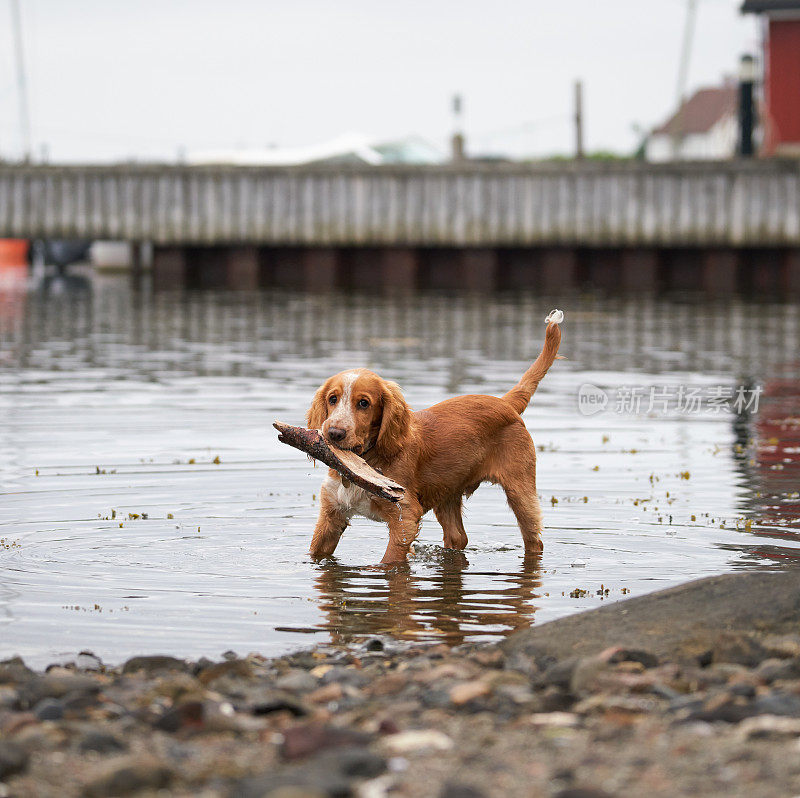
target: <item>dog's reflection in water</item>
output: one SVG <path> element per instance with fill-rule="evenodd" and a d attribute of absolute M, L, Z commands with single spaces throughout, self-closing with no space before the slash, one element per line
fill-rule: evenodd
<path fill-rule="evenodd" d="M 321 625 L 330 633 L 331 643 L 338 645 L 350 644 L 372 636 L 386 635 L 399 639 L 430 642 L 436 640 L 454 645 L 489 636 L 504 636 L 511 631 L 531 625 L 536 608 L 537 591 L 541 585 L 541 557 L 537 555 L 526 556 L 515 572 L 490 572 L 470 571 L 468 559 L 464 552 L 421 546 L 411 564 L 399 564 L 386 569 L 360 568 L 345 565 L 332 558 L 321 563 L 315 579 L 325 620 Z"/>

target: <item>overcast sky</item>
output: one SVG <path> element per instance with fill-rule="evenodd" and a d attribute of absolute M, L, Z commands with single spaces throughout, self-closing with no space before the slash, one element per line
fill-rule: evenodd
<path fill-rule="evenodd" d="M 587 147 L 627 152 L 636 146 L 635 125 L 653 127 L 674 108 L 680 48 L 688 0 L 402 0 L 20 0 L 35 153 L 46 143 L 51 160 L 176 159 L 179 150 L 306 145 L 354 131 L 385 140 L 417 133 L 444 148 L 452 129 L 450 99 L 455 91 L 464 95 L 467 142 L 469 151 L 538 155 L 572 152 L 573 140 L 570 118 L 574 80 L 585 82 Z M 715 84 L 734 71 L 741 53 L 759 48 L 757 20 L 738 14 L 739 0 L 699 0 L 696 31 L 689 75 L 689 88 Z M 20 153 L 16 81 L 12 49 L 10 0 L 0 0 L 0 156 L 8 158 Z"/>

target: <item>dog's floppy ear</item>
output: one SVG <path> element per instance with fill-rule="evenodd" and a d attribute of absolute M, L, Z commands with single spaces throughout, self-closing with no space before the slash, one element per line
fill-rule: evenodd
<path fill-rule="evenodd" d="M 411 411 L 403 396 L 401 389 L 396 383 L 384 381 L 381 394 L 382 404 L 382 413 L 381 424 L 375 448 L 382 457 L 391 458 L 397 455 L 405 443 L 409 432 L 411 417 Z"/>
<path fill-rule="evenodd" d="M 307 412 L 307 424 L 310 429 L 320 429 L 328 416 L 328 406 L 325 398 L 328 391 L 329 381 L 326 381 L 316 392 L 312 400 L 312 402 Z"/>

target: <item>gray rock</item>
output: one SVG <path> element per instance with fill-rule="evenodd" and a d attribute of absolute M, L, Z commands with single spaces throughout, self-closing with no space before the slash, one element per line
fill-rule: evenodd
<path fill-rule="evenodd" d="M 77 670 L 96 672 L 103 671 L 105 667 L 101 660 L 91 652 L 87 651 L 81 651 L 75 660 L 75 666 Z"/>
<path fill-rule="evenodd" d="M 725 632 L 713 638 L 711 652 L 711 661 L 715 663 L 722 662 L 739 664 L 750 668 L 754 667 L 767 657 L 767 652 L 761 644 L 749 635 Z"/>
<path fill-rule="evenodd" d="M 752 714 L 767 714 L 792 717 L 800 717 L 800 698 L 796 695 L 779 691 L 773 691 L 772 693 L 760 697 L 755 700 L 752 705 Z"/>
<path fill-rule="evenodd" d="M 313 691 L 318 685 L 318 681 L 305 670 L 295 669 L 290 671 L 276 680 L 275 684 L 279 689 L 299 693 Z"/>
<path fill-rule="evenodd" d="M 572 657 L 555 662 L 551 665 L 540 675 L 538 679 L 534 679 L 534 684 L 551 685 L 565 689 L 570 687 L 574 673 L 579 662 L 578 658 Z"/>
<path fill-rule="evenodd" d="M 539 705 L 536 711 L 545 713 L 566 711 L 574 704 L 574 696 L 569 692 L 553 686 L 550 686 L 536 696 Z"/>
<path fill-rule="evenodd" d="M 46 698 L 61 699 L 67 696 L 74 698 L 80 695 L 96 695 L 102 687 L 91 677 L 65 672 L 60 669 L 32 679 L 19 689 L 19 696 L 20 706 L 25 709 L 34 707 Z"/>
<path fill-rule="evenodd" d="M 351 798 L 353 791 L 349 781 L 331 774 L 329 778 L 322 780 L 313 774 L 296 773 L 287 774 L 271 774 L 243 779 L 232 785 L 227 798 Z"/>
<path fill-rule="evenodd" d="M 731 695 L 750 699 L 754 697 L 756 693 L 755 686 L 746 682 L 731 685 L 728 689 Z"/>
<path fill-rule="evenodd" d="M 172 777 L 172 772 L 160 763 L 149 760 L 124 760 L 107 767 L 102 773 L 86 785 L 83 792 L 84 798 L 107 798 L 111 796 L 127 795 L 145 790 L 157 790 L 165 788 L 169 785 Z"/>
<path fill-rule="evenodd" d="M 773 659 L 764 660 L 756 670 L 756 675 L 761 679 L 768 684 L 781 680 L 796 680 L 800 679 L 800 659 L 795 658 L 791 659 Z"/>
<path fill-rule="evenodd" d="M 549 656 L 558 659 L 574 656 L 584 657 L 600 653 L 612 645 L 649 652 L 661 659 L 694 663 L 702 653 L 711 650 L 721 629 L 757 629 L 764 634 L 796 633 L 798 608 L 800 604 L 800 581 L 792 570 L 779 572 L 738 573 L 704 579 L 647 595 L 617 602 L 586 612 L 532 627 L 514 634 L 499 645 L 508 656 L 520 651 L 539 660 Z"/>
<path fill-rule="evenodd" d="M 374 778 L 385 772 L 387 768 L 387 763 L 384 757 L 374 753 L 364 747 L 352 747 L 338 750 L 331 758 L 342 775 L 355 778 Z"/>
<path fill-rule="evenodd" d="M 253 703 L 250 711 L 254 715 L 259 716 L 272 714 L 274 712 L 287 711 L 295 717 L 302 717 L 310 714 L 310 709 L 300 701 L 288 695 L 275 694 Z"/>
<path fill-rule="evenodd" d="M 443 787 L 439 794 L 439 798 L 486 798 L 486 793 L 479 789 L 473 786 L 456 782 L 448 782 Z"/>
<path fill-rule="evenodd" d="M 84 715 L 88 709 L 97 705 L 101 696 L 95 692 L 74 691 L 68 694 L 61 700 L 64 710 L 65 716 L 69 717 L 77 715 Z"/>
<path fill-rule="evenodd" d="M 33 714 L 40 720 L 54 721 L 61 720 L 64 716 L 64 707 L 61 701 L 51 698 L 45 698 L 36 704 L 33 710 Z"/>
<path fill-rule="evenodd" d="M 162 671 L 174 670 L 183 672 L 188 671 L 190 667 L 186 661 L 169 656 L 159 655 L 153 655 L 151 656 L 136 656 L 126 661 L 123 666 L 122 672 L 126 674 L 138 671 L 146 671 L 148 674 Z"/>
<path fill-rule="evenodd" d="M 611 667 L 608 661 L 599 657 L 587 657 L 580 660 L 574 667 L 570 683 L 571 691 L 576 694 L 584 694 L 591 691 L 596 687 L 598 676 L 603 673 L 609 671 Z"/>
<path fill-rule="evenodd" d="M 318 722 L 311 722 L 290 727 L 284 730 L 281 748 L 281 755 L 284 760 L 291 761 L 305 758 L 331 748 L 348 748 L 358 746 L 364 746 L 372 740 L 372 736 L 362 732 L 333 726 Z"/>
<path fill-rule="evenodd" d="M 26 751 L 14 742 L 0 740 L 0 781 L 11 776 L 21 773 L 27 768 L 29 757 Z"/>
<path fill-rule="evenodd" d="M 10 684 L 17 685 L 25 683 L 35 676 L 35 672 L 28 668 L 20 657 L 14 657 L 6 660 L 0 661 L 0 684 Z"/>
<path fill-rule="evenodd" d="M 19 698 L 17 690 L 8 685 L 0 685 L 0 710 L 15 709 L 19 704 Z"/>
<path fill-rule="evenodd" d="M 438 708 L 443 709 L 450 708 L 452 705 L 449 689 L 437 688 L 427 689 L 418 696 L 423 706 L 431 708 Z"/>
<path fill-rule="evenodd" d="M 205 712 L 203 703 L 199 701 L 185 701 L 171 708 L 163 715 L 155 720 L 153 725 L 163 731 L 174 733 L 186 727 L 199 728 L 203 726 Z"/>
<path fill-rule="evenodd" d="M 530 677 L 534 677 L 540 672 L 534 659 L 521 651 L 515 651 L 514 653 L 505 658 L 504 669 L 520 673 Z"/>
<path fill-rule="evenodd" d="M 87 752 L 92 751 L 103 754 L 108 754 L 120 752 L 126 750 L 125 743 L 113 735 L 100 730 L 90 730 L 79 740 L 78 747 L 81 752 Z"/>
<path fill-rule="evenodd" d="M 326 751 L 284 771 L 241 780 L 235 784 L 229 794 L 230 798 L 297 798 L 349 798 L 354 795 L 353 780 L 375 778 L 386 771 L 387 763 L 384 758 L 359 745 L 339 748 L 334 751 Z"/>
<path fill-rule="evenodd" d="M 704 703 L 699 709 L 690 712 L 685 716 L 686 720 L 710 723 L 717 721 L 736 724 L 755 713 L 752 705 L 732 697 L 719 701 L 716 697 Z"/>
<path fill-rule="evenodd" d="M 656 667 L 659 663 L 659 658 L 650 652 L 640 649 L 620 648 L 611 652 L 607 658 L 607 661 L 612 664 L 623 662 L 637 662 L 647 669 Z"/>
<path fill-rule="evenodd" d="M 358 688 L 362 687 L 368 682 L 368 678 L 359 670 L 355 668 L 334 667 L 324 674 L 321 680 L 322 684 L 338 683 L 343 685 L 347 685 Z"/>

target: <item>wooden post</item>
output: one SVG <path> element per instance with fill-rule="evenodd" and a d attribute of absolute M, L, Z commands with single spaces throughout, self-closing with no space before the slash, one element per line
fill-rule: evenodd
<path fill-rule="evenodd" d="M 139 241 L 134 241 L 130 243 L 130 267 L 131 281 L 134 289 L 138 290 L 142 288 L 143 266 L 143 243 Z"/>
<path fill-rule="evenodd" d="M 584 140 L 583 117 L 583 86 L 582 81 L 578 80 L 575 84 L 575 93 L 574 97 L 575 105 L 575 129 L 576 159 L 581 160 L 584 156 Z"/>
<path fill-rule="evenodd" d="M 261 284 L 280 288 L 303 289 L 303 260 L 302 249 L 295 247 L 274 247 L 262 251 L 260 268 L 261 274 Z"/>
<path fill-rule="evenodd" d="M 230 248 L 228 252 L 226 282 L 227 287 L 236 290 L 253 290 L 259 287 L 259 249 L 255 246 L 236 246 Z"/>
<path fill-rule="evenodd" d="M 459 270 L 460 262 L 459 253 L 455 250 L 448 248 L 433 248 L 423 251 L 420 256 L 421 260 L 419 278 L 420 287 L 434 289 L 452 289 L 460 287 Z"/>
<path fill-rule="evenodd" d="M 465 157 L 465 138 L 463 130 L 463 118 L 462 114 L 463 108 L 462 98 L 460 94 L 455 94 L 452 99 L 452 105 L 454 129 L 453 135 L 451 141 L 451 153 L 452 161 L 456 163 L 464 161 Z"/>
<path fill-rule="evenodd" d="M 303 287 L 310 291 L 329 291 L 337 287 L 338 258 L 336 249 L 319 247 L 306 249 L 303 254 L 302 263 Z"/>
<path fill-rule="evenodd" d="M 777 294 L 783 287 L 784 258 L 782 252 L 771 249 L 755 249 L 747 252 L 746 271 L 746 284 L 748 289 L 757 294 Z"/>
<path fill-rule="evenodd" d="M 783 277 L 784 290 L 790 296 L 794 298 L 800 297 L 800 249 L 796 248 L 788 249 L 784 256 Z"/>
<path fill-rule="evenodd" d="M 461 254 L 461 261 L 459 271 L 459 279 L 460 287 L 473 291 L 489 292 L 496 288 L 497 274 L 497 252 L 492 249 L 470 249 L 464 250 Z"/>
<path fill-rule="evenodd" d="M 153 252 L 152 276 L 153 288 L 157 290 L 166 290 L 184 288 L 186 284 L 187 272 L 186 248 L 177 246 L 155 246 Z"/>
<path fill-rule="evenodd" d="M 228 263 L 228 251 L 226 247 L 212 246 L 191 248 L 187 252 L 187 278 L 191 286 L 195 288 L 208 289 L 223 288 L 227 286 Z"/>
<path fill-rule="evenodd" d="M 695 248 L 681 247 L 669 252 L 666 261 L 666 272 L 665 276 L 666 288 L 678 291 L 691 291 L 700 290 L 703 285 L 703 268 L 704 252 Z"/>
<path fill-rule="evenodd" d="M 738 279 L 739 254 L 735 249 L 721 248 L 712 248 L 704 251 L 702 267 L 702 288 L 708 294 L 717 296 L 734 294 L 737 289 Z"/>
<path fill-rule="evenodd" d="M 418 260 L 416 250 L 409 248 L 388 248 L 381 250 L 379 262 L 381 274 L 380 284 L 382 288 L 389 290 L 409 290 L 416 287 Z"/>
<path fill-rule="evenodd" d="M 618 250 L 602 248 L 604 249 L 593 249 L 581 259 L 588 269 L 581 268 L 578 276 L 579 280 L 585 278 L 587 271 L 589 281 L 592 287 L 610 290 L 616 290 L 620 288 L 620 254 Z"/>
<path fill-rule="evenodd" d="M 630 291 L 655 291 L 658 287 L 658 255 L 656 249 L 626 248 L 621 251 L 619 264 L 620 272 L 620 285 L 623 290 Z"/>
<path fill-rule="evenodd" d="M 553 292 L 575 287 L 577 272 L 577 253 L 574 248 L 566 247 L 556 247 L 554 248 L 545 248 L 541 251 L 539 269 L 541 276 L 541 287 L 544 292 Z"/>

